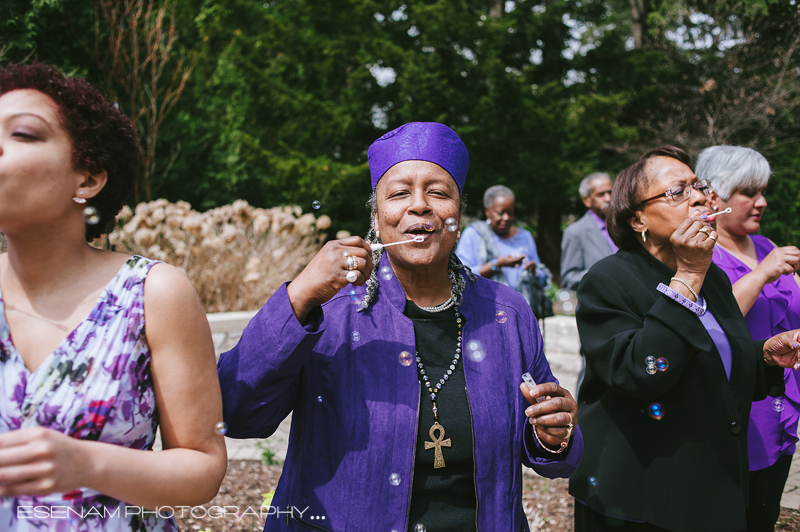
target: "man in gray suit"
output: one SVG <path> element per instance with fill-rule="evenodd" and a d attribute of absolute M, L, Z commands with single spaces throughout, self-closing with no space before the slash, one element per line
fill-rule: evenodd
<path fill-rule="evenodd" d="M 604 257 L 616 252 L 618 248 L 611 239 L 606 229 L 605 212 L 610 203 L 612 186 L 612 181 L 606 173 L 592 173 L 584 178 L 579 185 L 579 189 L 584 205 L 589 209 L 586 214 L 566 229 L 563 235 L 561 246 L 561 284 L 563 288 L 575 290 L 583 276 L 593 264 Z"/>

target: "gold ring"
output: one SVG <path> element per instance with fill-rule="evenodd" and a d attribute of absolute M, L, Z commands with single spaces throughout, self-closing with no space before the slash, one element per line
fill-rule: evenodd
<path fill-rule="evenodd" d="M 716 242 L 717 242 L 717 238 L 713 236 L 710 234 L 709 233 L 709 238 L 710 238 Z"/>
<path fill-rule="evenodd" d="M 698 231 L 698 233 L 702 232 L 703 233 L 710 237 L 711 235 L 711 229 L 707 226 L 702 226 Z"/>

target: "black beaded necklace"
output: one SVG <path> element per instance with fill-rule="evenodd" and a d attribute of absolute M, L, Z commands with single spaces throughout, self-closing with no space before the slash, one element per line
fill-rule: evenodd
<path fill-rule="evenodd" d="M 434 468 L 445 468 L 445 463 L 441 448 L 444 447 L 451 447 L 451 441 L 449 438 L 445 439 L 445 429 L 439 422 L 437 400 L 437 395 L 444 385 L 450 378 L 455 370 L 462 355 L 462 319 L 459 312 L 459 307 L 457 303 L 454 305 L 457 325 L 457 343 L 455 355 L 451 363 L 443 376 L 435 386 L 431 383 L 418 352 L 416 358 L 418 368 L 420 376 L 431 397 L 434 422 L 429 431 L 432 442 L 424 441 L 425 450 L 435 449 L 434 460 Z M 438 438 L 434 435 L 437 430 L 440 432 Z"/>

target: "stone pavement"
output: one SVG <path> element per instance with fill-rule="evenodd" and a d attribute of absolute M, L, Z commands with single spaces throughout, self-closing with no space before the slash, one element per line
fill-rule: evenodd
<path fill-rule="evenodd" d="M 554 374 L 561 384 L 576 396 L 577 377 L 581 367 L 580 346 L 574 317 L 564 316 L 556 316 L 545 319 L 543 334 L 545 341 L 545 352 Z M 275 458 L 282 461 L 285 457 L 291 420 L 291 414 L 280 426 L 274 435 L 264 440 L 238 440 L 226 438 L 229 459 L 252 460 L 261 460 L 263 449 L 268 449 L 275 454 Z M 234 320 L 224 320 L 208 315 L 218 350 L 223 350 L 234 344 L 244 326 L 254 313 L 235 313 Z M 795 455 L 781 502 L 782 507 L 800 509 L 800 458 Z M 526 473 L 535 474 L 531 470 L 524 468 Z"/>

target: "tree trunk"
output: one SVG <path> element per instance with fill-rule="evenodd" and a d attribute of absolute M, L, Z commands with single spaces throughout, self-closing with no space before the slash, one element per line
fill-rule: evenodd
<path fill-rule="evenodd" d="M 538 213 L 538 239 L 537 244 L 539 256 L 541 260 L 550 270 L 554 276 L 560 276 L 560 257 L 561 251 L 560 246 L 562 234 L 561 229 L 561 212 L 556 206 L 550 205 L 540 205 Z"/>
<path fill-rule="evenodd" d="M 631 14 L 631 29 L 635 48 L 640 48 L 649 44 L 649 40 L 647 32 L 647 18 L 651 10 L 651 4 L 650 0 L 630 0 Z"/>
<path fill-rule="evenodd" d="M 489 16 L 493 18 L 500 18 L 504 12 L 504 7 L 505 3 L 504 0 L 494 0 L 491 5 L 489 12 Z"/>

